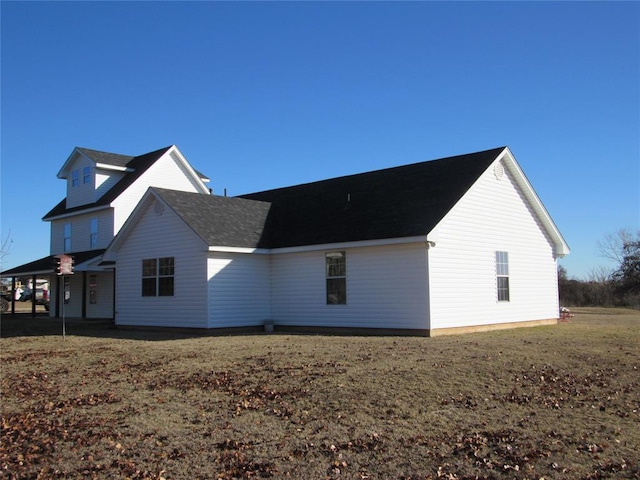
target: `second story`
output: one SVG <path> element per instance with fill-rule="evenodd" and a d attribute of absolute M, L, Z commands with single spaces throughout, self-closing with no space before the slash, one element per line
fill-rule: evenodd
<path fill-rule="evenodd" d="M 203 194 L 211 194 L 205 183 L 210 180 L 194 169 L 175 145 L 135 157 L 81 148 L 75 148 L 57 175 L 61 179 L 65 180 L 67 185 L 67 196 L 44 216 L 42 220 L 51 222 L 50 253 L 54 254 L 85 251 L 106 248 L 149 187 L 158 187 Z"/>

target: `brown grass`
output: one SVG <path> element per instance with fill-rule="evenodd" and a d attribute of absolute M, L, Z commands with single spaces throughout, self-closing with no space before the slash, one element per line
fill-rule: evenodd
<path fill-rule="evenodd" d="M 571 322 L 551 326 L 434 338 L 267 335 L 205 336 L 119 331 L 98 322 L 70 323 L 63 343 L 58 320 L 2 319 L 2 432 L 0 448 L 0 478 L 47 478 L 216 479 L 220 478 L 389 479 L 557 479 L 640 478 L 640 311 L 580 308 Z"/>

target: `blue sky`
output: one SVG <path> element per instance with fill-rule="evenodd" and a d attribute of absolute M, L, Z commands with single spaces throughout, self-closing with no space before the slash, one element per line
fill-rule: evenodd
<path fill-rule="evenodd" d="M 508 145 L 570 245 L 572 254 L 560 262 L 571 276 L 583 278 L 607 261 L 597 256 L 597 241 L 622 227 L 640 228 L 640 3 L 630 2 L 117 2 L 2 2 L 1 8 L 1 234 L 13 241 L 2 267 L 9 268 L 49 255 L 49 225 L 40 219 L 65 196 L 65 182 L 55 176 L 75 146 L 136 156 L 175 143 L 196 168 L 209 176 L 214 192 L 234 195 Z"/>

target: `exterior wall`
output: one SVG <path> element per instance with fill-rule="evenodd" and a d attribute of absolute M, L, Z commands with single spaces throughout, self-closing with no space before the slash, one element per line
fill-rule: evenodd
<path fill-rule="evenodd" d="M 113 318 L 113 306 L 114 284 L 113 280 L 114 276 L 112 271 L 104 272 L 86 272 L 86 283 L 85 287 L 86 295 L 86 312 L 87 318 Z M 90 275 L 97 275 L 96 303 L 90 303 Z"/>
<path fill-rule="evenodd" d="M 389 246 L 345 249 L 347 257 L 347 305 L 326 305 L 326 278 L 325 253 L 341 249 L 298 253 L 276 254 L 272 256 L 272 316 L 277 326 L 372 328 L 405 329 L 429 329 L 428 314 L 427 257 L 425 244 L 405 244 Z"/>
<path fill-rule="evenodd" d="M 236 254 L 212 252 L 209 256 L 207 264 L 208 292 L 208 328 L 237 327 L 263 325 L 264 321 L 270 318 L 270 256 L 259 254 Z"/>
<path fill-rule="evenodd" d="M 159 215 L 153 210 L 154 201 L 148 201 L 145 206 L 139 221 L 131 230 L 128 237 L 119 250 L 116 267 L 116 325 L 207 328 L 207 285 L 206 256 L 207 246 L 171 210 L 166 209 Z M 142 275 L 142 260 L 162 257 L 175 257 L 174 296 L 143 297 L 141 293 Z"/>
<path fill-rule="evenodd" d="M 175 161 L 170 154 L 166 154 L 158 160 L 146 171 L 124 192 L 112 203 L 115 209 L 114 222 L 114 232 L 117 233 L 148 189 L 150 187 L 168 188 L 181 191 L 207 193 L 199 190 L 196 181 L 185 168 L 183 164 Z"/>
<path fill-rule="evenodd" d="M 436 228 L 437 238 L 436 247 L 429 250 L 432 329 L 553 319 L 558 317 L 557 268 L 553 245 L 529 209 L 507 171 L 499 180 L 490 168 Z M 495 251 L 507 251 L 509 259 L 510 302 L 497 302 Z"/>
<path fill-rule="evenodd" d="M 57 220 L 51 222 L 50 254 L 59 254 L 64 252 L 64 224 L 71 223 L 71 251 L 74 252 L 86 251 L 96 249 L 106 248 L 114 237 L 113 209 L 109 208 L 90 213 L 80 214 Z M 96 247 L 91 247 L 90 241 L 91 225 L 91 219 L 98 218 L 98 242 Z"/>
<path fill-rule="evenodd" d="M 95 199 L 97 200 L 101 197 L 121 179 L 124 177 L 125 173 L 100 170 L 96 169 L 95 174 Z"/>
<path fill-rule="evenodd" d="M 95 181 L 94 174 L 95 172 L 94 163 L 82 156 L 76 154 L 76 158 L 69 164 L 67 182 L 67 190 L 66 207 L 70 208 L 95 202 Z M 87 166 L 92 167 L 92 180 L 88 183 L 83 183 L 83 178 L 82 169 Z M 75 187 L 72 186 L 72 171 L 79 169 L 79 185 Z"/>

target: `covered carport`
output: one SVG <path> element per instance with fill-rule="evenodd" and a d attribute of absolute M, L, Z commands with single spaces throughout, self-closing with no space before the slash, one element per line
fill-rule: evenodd
<path fill-rule="evenodd" d="M 53 310 L 48 314 L 57 317 L 61 316 L 61 294 L 63 286 L 62 275 L 57 274 L 56 269 L 56 259 L 60 256 L 50 255 L 23 265 L 6 270 L 1 273 L 2 278 L 11 280 L 11 296 L 10 307 L 6 313 L 16 315 L 16 302 L 14 292 L 15 292 L 17 279 L 25 278 L 30 279 L 34 289 L 34 293 L 31 299 L 31 316 L 34 317 L 38 314 L 36 309 L 37 305 L 35 290 L 38 279 L 48 279 L 51 295 L 50 299 Z M 99 260 L 105 249 L 71 253 L 65 256 L 72 257 L 76 266 L 80 265 L 93 260 Z M 83 287 L 81 294 L 82 311 L 78 312 L 81 318 L 86 318 L 86 302 L 87 292 Z M 82 285 L 86 285 L 86 271 L 79 271 L 74 275 L 82 275 Z"/>
<path fill-rule="evenodd" d="M 21 278 L 27 278 L 31 280 L 32 287 L 31 304 L 31 316 L 35 319 L 37 312 L 37 308 L 36 291 L 38 279 L 47 278 L 50 286 L 54 277 L 56 277 L 53 264 L 54 256 L 51 255 L 35 261 L 1 272 L 2 279 L 11 279 L 11 298 L 9 302 L 9 310 L 2 314 L 7 314 L 16 315 L 16 299 L 14 293 L 17 287 L 17 280 Z"/>

